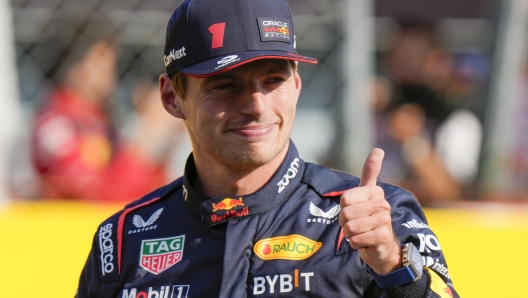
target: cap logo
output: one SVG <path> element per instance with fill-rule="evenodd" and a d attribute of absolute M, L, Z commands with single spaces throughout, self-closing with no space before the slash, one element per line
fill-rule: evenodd
<path fill-rule="evenodd" d="M 229 0 L 225 1 L 205 0 L 179 0 L 180 4 L 172 14 L 168 23 L 163 51 L 163 61 L 167 75 L 172 76 L 178 72 L 197 78 L 212 76 L 250 62 L 261 59 L 278 58 L 316 64 L 316 59 L 304 56 L 296 55 L 295 44 L 295 27 L 290 9 L 287 0 Z"/>
<path fill-rule="evenodd" d="M 237 56 L 239 55 L 230 55 L 222 58 L 218 61 L 217 62 L 218 66 L 214 69 L 216 69 L 222 68 L 230 64 L 240 60 L 241 59 Z"/>
<path fill-rule="evenodd" d="M 261 41 L 280 41 L 290 43 L 292 42 L 290 35 L 290 30 L 288 21 L 283 19 L 269 18 L 257 18 L 258 23 L 259 25 Z"/>
<path fill-rule="evenodd" d="M 167 55 L 164 56 L 164 58 L 165 67 L 167 67 L 170 63 L 183 57 L 186 56 L 185 49 L 185 47 L 183 47 L 177 50 L 173 49 L 172 49 L 167 57 Z"/>

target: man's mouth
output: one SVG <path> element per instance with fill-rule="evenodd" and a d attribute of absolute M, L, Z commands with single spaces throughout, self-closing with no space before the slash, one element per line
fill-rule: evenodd
<path fill-rule="evenodd" d="M 239 135 L 246 138 L 259 138 L 264 137 L 268 135 L 275 129 L 276 125 L 277 124 L 274 123 L 270 124 L 261 124 L 236 128 L 232 128 L 228 131 L 238 135 Z"/>

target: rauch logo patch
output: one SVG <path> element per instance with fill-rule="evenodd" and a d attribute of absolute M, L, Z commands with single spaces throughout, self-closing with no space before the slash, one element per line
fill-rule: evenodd
<path fill-rule="evenodd" d="M 185 235 L 166 238 L 143 240 L 141 245 L 140 262 L 140 267 L 141 267 L 150 272 L 155 274 L 159 274 L 180 261 L 183 255 L 183 250 Z"/>
<path fill-rule="evenodd" d="M 310 257 L 322 247 L 322 243 L 314 241 L 301 235 L 295 234 L 290 235 L 263 239 L 257 242 L 254 247 L 254 251 L 257 256 L 264 260 L 282 259 L 295 260 L 302 260 Z"/>

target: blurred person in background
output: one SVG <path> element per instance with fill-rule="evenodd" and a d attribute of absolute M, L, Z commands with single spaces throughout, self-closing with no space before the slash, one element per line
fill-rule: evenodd
<path fill-rule="evenodd" d="M 132 102 L 134 107 L 134 111 L 128 118 L 124 125 L 123 136 L 129 143 L 137 146 L 136 150 L 151 158 L 155 163 L 163 166 L 164 171 L 168 177 L 177 177 L 183 175 L 183 168 L 188 155 L 192 150 L 184 124 L 180 121 L 174 121 L 172 117 L 168 114 L 160 104 L 158 81 L 157 83 L 145 78 L 137 81 L 134 85 L 132 92 Z"/>
<path fill-rule="evenodd" d="M 133 200 L 166 182 L 164 170 L 163 148 L 158 148 L 156 133 L 161 131 L 152 128 L 159 125 L 163 126 L 162 119 L 149 107 L 150 95 L 146 90 L 142 95 L 145 100 L 135 99 L 141 126 L 148 126 L 152 134 L 147 138 L 143 128 L 138 128 L 144 140 L 131 138 L 127 140 L 119 137 L 110 117 L 110 103 L 116 83 L 116 64 L 118 52 L 117 44 L 111 38 L 95 38 L 86 42 L 80 42 L 74 46 L 64 64 L 58 86 L 51 93 L 48 101 L 38 113 L 35 120 L 32 135 L 32 153 L 33 163 L 40 177 L 41 198 L 52 198 L 77 199 L 108 202 Z"/>
<path fill-rule="evenodd" d="M 481 124 L 471 111 L 458 108 L 468 89 L 464 87 L 465 82 L 456 75 L 453 57 L 436 42 L 433 31 L 423 26 L 408 26 L 404 26 L 395 39 L 386 61 L 388 77 L 374 79 L 373 106 L 376 117 L 377 133 L 376 142 L 386 153 L 386 161 L 380 175 L 383 179 L 402 186 L 416 194 L 422 205 L 434 205 L 440 203 L 459 200 L 465 197 L 466 189 L 474 181 L 477 170 L 481 137 Z"/>

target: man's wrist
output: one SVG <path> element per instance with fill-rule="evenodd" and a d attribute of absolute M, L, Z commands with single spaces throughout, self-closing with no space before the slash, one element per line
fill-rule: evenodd
<path fill-rule="evenodd" d="M 369 267 L 369 272 L 377 284 L 382 288 L 386 288 L 398 286 L 411 282 L 419 280 L 421 278 L 423 270 L 423 263 L 422 258 L 416 247 L 411 243 L 406 243 L 400 251 L 401 251 L 399 264 L 402 265 L 394 270 L 388 271 L 375 270 L 375 268 Z M 379 274 L 379 272 L 387 272 L 383 273 Z"/>
<path fill-rule="evenodd" d="M 394 253 L 391 254 L 391 258 L 389 260 L 378 266 L 370 266 L 371 269 L 378 275 L 385 275 L 390 273 L 402 267 L 402 247 L 403 246 L 398 243 L 396 243 L 394 249 L 393 248 Z"/>
<path fill-rule="evenodd" d="M 398 298 L 411 298 L 420 297 L 420 298 L 425 296 L 428 290 L 431 278 L 427 270 L 424 270 L 422 275 L 420 279 L 414 282 L 408 283 L 398 286 L 383 289 L 387 297 Z"/>

